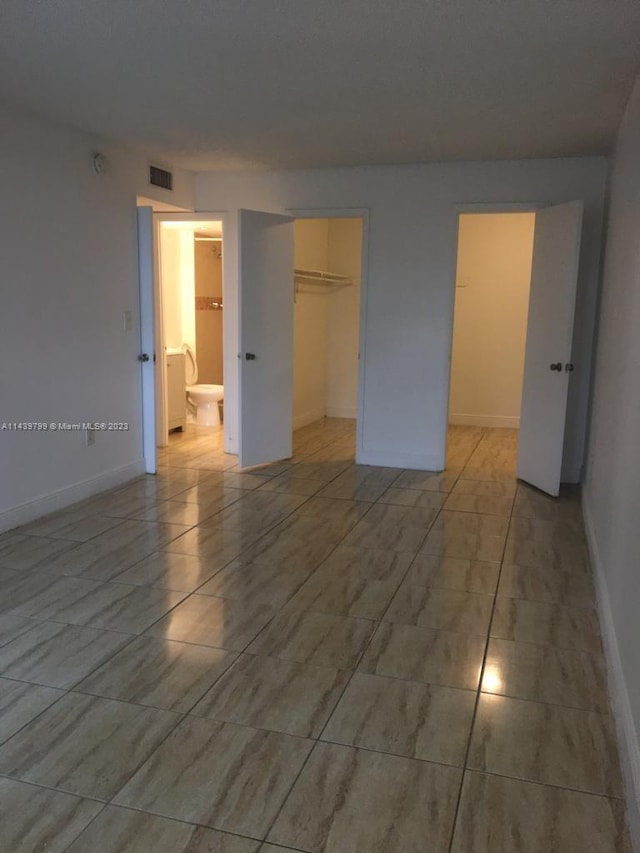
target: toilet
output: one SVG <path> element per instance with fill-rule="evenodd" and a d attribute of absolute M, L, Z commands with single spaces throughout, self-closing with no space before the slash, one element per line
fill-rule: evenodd
<path fill-rule="evenodd" d="M 224 393 L 224 386 L 212 384 L 197 384 L 198 376 L 198 369 L 195 355 L 189 344 L 182 344 L 182 350 L 185 355 L 185 375 L 187 406 L 189 412 L 195 415 L 195 420 L 198 425 L 207 426 L 220 426 L 220 413 L 219 404 L 223 401 Z"/>

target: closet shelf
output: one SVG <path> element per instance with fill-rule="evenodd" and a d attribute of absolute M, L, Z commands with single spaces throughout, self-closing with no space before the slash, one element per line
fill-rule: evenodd
<path fill-rule="evenodd" d="M 299 268 L 295 268 L 294 273 L 295 285 L 310 284 L 332 287 L 345 287 L 354 285 L 351 276 L 325 271 L 315 270 Z"/>

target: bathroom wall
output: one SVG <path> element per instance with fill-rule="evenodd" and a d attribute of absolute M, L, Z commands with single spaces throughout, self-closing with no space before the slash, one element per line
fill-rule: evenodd
<path fill-rule="evenodd" d="M 160 239 L 162 272 L 162 308 L 165 342 L 168 348 L 180 348 L 182 341 L 182 303 L 179 282 L 180 258 L 180 236 L 177 230 L 161 229 Z"/>
<path fill-rule="evenodd" d="M 293 400 L 293 425 L 295 429 L 325 416 L 327 377 L 327 296 L 320 288 L 306 288 L 296 296 L 294 307 L 294 377 Z M 329 224 L 327 219 L 301 219 L 294 222 L 295 244 L 294 263 L 296 267 L 320 270 L 328 270 Z"/>
<path fill-rule="evenodd" d="M 163 224 L 160 233 L 160 262 L 162 289 L 163 319 L 163 327 L 166 349 L 178 349 L 186 342 L 196 351 L 195 282 L 195 260 L 193 232 L 189 229 L 170 228 Z"/>
<path fill-rule="evenodd" d="M 199 382 L 206 384 L 223 384 L 223 310 L 199 307 L 196 300 L 195 318 L 196 324 L 196 336 Z M 195 300 L 201 299 L 206 306 L 209 301 L 222 299 L 222 273 L 221 242 L 195 241 Z"/>
<path fill-rule="evenodd" d="M 361 218 L 331 218 L 329 222 L 328 245 L 328 262 L 330 271 L 351 276 L 354 286 L 330 290 L 327 295 L 326 382 L 325 408 L 327 416 L 353 418 L 357 417 L 359 325 L 363 226 Z"/>
<path fill-rule="evenodd" d="M 506 214 L 461 214 L 459 228 L 449 410 L 449 423 L 503 427 L 519 427 L 535 216 L 532 212 Z"/>

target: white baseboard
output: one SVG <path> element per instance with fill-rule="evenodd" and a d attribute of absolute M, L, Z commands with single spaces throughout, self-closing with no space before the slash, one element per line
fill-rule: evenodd
<path fill-rule="evenodd" d="M 607 666 L 609 691 L 617 730 L 620 758 L 625 788 L 628 824 L 634 851 L 640 853 L 640 742 L 637 735 L 628 691 L 619 650 L 605 573 L 596 538 L 587 494 L 583 489 L 582 506 L 586 534 L 594 572 L 598 610 Z"/>
<path fill-rule="evenodd" d="M 125 483 L 132 479 L 145 473 L 145 463 L 142 459 L 91 478 L 57 490 L 15 507 L 0 512 L 0 533 L 4 532 L 66 507 L 78 501 L 83 500 L 101 492 Z"/>
<path fill-rule="evenodd" d="M 399 451 L 385 451 L 363 450 L 358 449 L 356 453 L 356 463 L 385 467 L 390 467 L 429 471 L 442 471 L 444 467 L 443 460 L 440 456 L 407 453 Z"/>
<path fill-rule="evenodd" d="M 325 416 L 329 417 L 351 419 L 357 419 L 357 405 L 352 406 L 326 406 Z"/>
<path fill-rule="evenodd" d="M 520 416 L 510 416 L 488 415 L 477 414 L 449 413 L 448 423 L 454 425 L 462 425 L 488 427 L 507 428 L 513 428 L 518 429 L 520 425 Z"/>
<path fill-rule="evenodd" d="M 300 414 L 294 416 L 293 421 L 293 429 L 296 430 L 321 419 L 325 417 L 325 411 L 323 407 L 322 409 L 313 410 Z"/>

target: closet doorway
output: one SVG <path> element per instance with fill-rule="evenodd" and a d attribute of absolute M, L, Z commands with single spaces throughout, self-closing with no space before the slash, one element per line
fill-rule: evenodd
<path fill-rule="evenodd" d="M 490 427 L 509 428 L 514 431 L 500 455 L 505 474 L 512 475 L 556 497 L 560 487 L 569 383 L 575 367 L 571 357 L 573 324 L 582 227 L 583 203 L 578 200 L 531 210 L 492 211 L 461 213 L 459 219 L 455 306 L 451 360 L 449 423 L 471 432 L 470 439 Z M 482 479 L 485 467 L 481 453 L 469 462 L 473 478 Z M 463 441 L 459 447 L 448 446 L 449 458 L 467 453 Z"/>
<path fill-rule="evenodd" d="M 315 349 L 310 357 L 315 368 L 314 383 L 324 376 L 324 388 L 335 388 L 334 376 L 328 372 L 335 369 L 342 394 L 329 399 L 316 397 L 310 406 L 300 376 L 305 376 L 304 359 L 298 358 L 298 398 L 304 402 L 295 406 L 298 425 L 305 418 L 325 416 L 335 404 L 343 414 L 356 414 L 356 461 L 362 452 L 363 370 L 365 338 L 362 317 L 366 310 L 367 209 L 289 210 L 282 214 L 240 209 L 238 213 L 239 375 L 239 465 L 244 469 L 291 457 L 294 420 L 294 299 L 309 296 L 301 293 L 303 281 L 325 291 L 323 299 L 348 298 L 347 294 L 357 292 L 359 297 L 352 313 L 354 322 L 347 323 L 352 343 L 348 356 L 331 358 L 326 370 L 316 369 L 326 360 L 328 331 L 323 346 Z M 352 272 L 296 266 L 294 233 L 296 219 L 328 220 L 324 243 L 315 249 L 321 262 L 328 261 L 331 248 L 331 219 L 359 220 L 359 240 L 353 244 L 361 265 Z M 312 324 L 314 335 L 322 326 L 322 308 Z M 325 293 L 331 279 L 334 283 L 332 296 Z M 353 373 L 357 374 L 355 403 L 353 389 Z M 334 240 L 333 258 L 337 257 L 338 240 Z M 340 323 L 336 318 L 331 327 L 336 330 Z"/>
<path fill-rule="evenodd" d="M 294 301 L 293 414 L 292 425 L 295 430 L 325 418 L 357 420 L 358 412 L 360 318 L 360 286 L 362 275 L 363 218 L 344 218 L 299 218 L 294 221 Z"/>
<path fill-rule="evenodd" d="M 535 212 L 461 214 L 459 219 L 457 265 L 449 403 L 449 425 L 519 429 L 523 380 L 535 221 Z"/>

